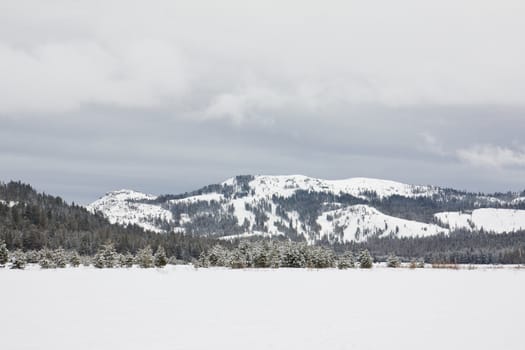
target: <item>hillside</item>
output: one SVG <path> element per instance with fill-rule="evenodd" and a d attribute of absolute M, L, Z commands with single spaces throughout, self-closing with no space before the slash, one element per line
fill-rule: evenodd
<path fill-rule="evenodd" d="M 75 250 L 81 254 L 92 255 L 97 251 L 100 245 L 108 240 L 113 241 L 117 250 L 121 252 L 134 252 L 148 244 L 152 246 L 163 245 L 169 254 L 187 260 L 196 257 L 216 241 L 199 238 L 190 237 L 175 233 L 160 235 L 151 231 L 145 222 L 142 226 L 136 225 L 118 225 L 107 220 L 104 216 L 90 212 L 81 206 L 67 203 L 61 198 L 37 192 L 29 185 L 18 182 L 0 183 L 0 240 L 6 241 L 8 249 L 38 250 L 45 248 L 55 249 L 59 247 Z M 108 210 L 118 210 L 111 205 L 128 198 L 121 195 L 115 194 L 116 202 L 105 203 Z M 138 220 L 133 211 L 127 211 L 132 220 Z M 147 197 L 137 195 L 133 199 L 150 199 Z M 126 208 L 137 208 L 127 206 Z"/>
<path fill-rule="evenodd" d="M 392 181 L 366 178 L 353 178 L 342 180 L 323 180 L 300 175 L 280 176 L 254 176 L 248 175 L 231 178 L 219 184 L 214 184 L 186 194 L 153 196 L 126 190 L 110 192 L 87 207 L 93 213 L 99 212 L 112 222 L 128 225 L 133 224 L 158 232 L 180 232 L 200 236 L 223 237 L 281 236 L 295 240 L 304 240 L 310 243 L 325 241 L 333 243 L 361 242 L 373 237 L 425 237 L 440 234 L 446 234 L 459 229 L 469 229 L 476 232 L 482 230 L 495 233 L 513 232 L 525 229 L 525 203 L 522 199 L 525 193 L 512 193 L 480 194 L 430 186 L 410 185 Z M 465 217 L 467 211 L 474 211 L 473 220 Z M 474 221 L 474 226 L 464 224 Z"/>

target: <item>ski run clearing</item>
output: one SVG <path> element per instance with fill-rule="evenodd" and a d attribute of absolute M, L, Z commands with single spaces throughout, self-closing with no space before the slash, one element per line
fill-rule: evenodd
<path fill-rule="evenodd" d="M 418 269 L 389 269 L 385 268 L 337 270 L 278 269 L 259 270 L 197 269 L 187 266 L 169 266 L 164 269 L 117 269 L 71 268 L 55 270 L 41 270 L 31 265 L 27 270 L 0 269 L 0 297 L 2 304 L 0 315 L 0 337 L 3 349 L 15 350 L 44 349 L 62 350 L 147 349 L 191 350 L 226 349 L 230 350 L 261 349 L 357 349 L 361 350 L 372 349 L 478 349 L 523 349 L 523 324 L 520 320 L 525 313 L 525 303 L 522 295 L 525 288 L 525 270 L 515 268 L 464 270 Z"/>

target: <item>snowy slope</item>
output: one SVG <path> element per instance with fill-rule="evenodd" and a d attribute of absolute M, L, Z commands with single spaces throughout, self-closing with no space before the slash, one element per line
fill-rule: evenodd
<path fill-rule="evenodd" d="M 157 197 L 130 190 L 123 189 L 118 191 L 109 192 L 103 197 L 87 206 L 87 209 L 92 212 L 100 212 L 112 223 L 116 223 L 124 225 L 135 224 L 142 227 L 147 230 L 158 232 L 163 231 L 154 222 L 159 219 L 168 222 L 172 220 L 172 216 L 171 212 L 157 205 L 143 203 L 140 201 L 149 200 L 153 200 Z"/>
<path fill-rule="evenodd" d="M 427 197 L 437 193 L 437 188 L 430 186 L 409 185 L 392 181 L 368 178 L 352 178 L 341 180 L 325 180 L 299 175 L 275 176 L 260 175 L 255 177 L 249 184 L 250 189 L 254 191 L 256 197 L 270 197 L 274 195 L 278 195 L 284 197 L 290 196 L 298 190 L 302 190 L 314 192 L 326 192 L 336 194 L 344 193 L 363 198 L 367 198 L 367 193 L 374 192 L 381 198 L 397 195 L 408 197 Z M 226 185 L 236 185 L 236 178 L 231 178 L 222 183 Z"/>
<path fill-rule="evenodd" d="M 482 209 L 476 209 L 470 212 L 444 212 L 435 214 L 435 217 L 442 223 L 449 226 L 452 229 L 482 230 L 496 233 L 511 232 L 525 229 L 525 210 L 484 208 Z"/>
<path fill-rule="evenodd" d="M 329 237 L 333 235 L 335 239 L 348 242 L 351 241 L 364 241 L 369 237 L 374 236 L 383 237 L 391 235 L 399 237 L 421 237 L 439 234 L 440 233 L 448 233 L 449 230 L 433 224 L 428 224 L 394 217 L 386 215 L 371 207 L 366 205 L 356 205 L 327 212 L 320 216 L 317 221 L 321 228 L 321 237 L 325 236 Z"/>

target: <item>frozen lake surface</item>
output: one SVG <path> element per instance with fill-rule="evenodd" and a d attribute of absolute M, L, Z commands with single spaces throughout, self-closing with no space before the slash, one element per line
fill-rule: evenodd
<path fill-rule="evenodd" d="M 227 350 L 248 349 L 360 349 L 524 349 L 523 337 L 525 308 L 525 271 L 511 268 L 467 270 L 410 269 L 334 270 L 254 270 L 196 269 L 186 266 L 170 266 L 162 270 L 73 268 L 60 270 L 0 270 L 0 340 L 2 349 L 76 350 L 81 349 L 184 349 L 223 349 Z"/>

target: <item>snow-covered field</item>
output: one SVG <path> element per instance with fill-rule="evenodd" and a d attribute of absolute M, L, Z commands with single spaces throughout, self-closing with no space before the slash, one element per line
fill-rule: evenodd
<path fill-rule="evenodd" d="M 20 271 L 0 269 L 0 348 L 9 350 L 26 349 L 125 349 L 185 349 L 316 349 L 523 349 L 523 330 L 525 270 L 512 268 L 467 270 L 410 269 L 334 270 L 307 270 L 303 269 L 255 270 L 196 269 L 186 266 L 170 266 L 161 270 L 80 268 L 76 269 L 42 270 L 32 269 Z"/>

